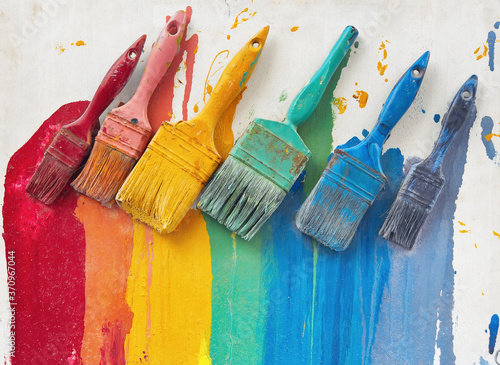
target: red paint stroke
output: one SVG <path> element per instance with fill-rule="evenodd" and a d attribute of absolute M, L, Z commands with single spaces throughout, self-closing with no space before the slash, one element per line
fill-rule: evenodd
<path fill-rule="evenodd" d="M 175 77 L 183 58 L 184 53 L 186 53 L 186 59 L 185 63 L 186 71 L 186 83 L 184 88 L 184 92 L 182 108 L 182 116 L 183 120 L 188 120 L 188 110 L 187 105 L 190 97 L 195 59 L 195 55 L 198 47 L 198 34 L 193 34 L 187 41 L 185 31 L 179 51 L 153 94 L 148 105 L 148 117 L 154 133 L 156 133 L 162 122 L 170 120 L 173 114 L 173 102 Z M 187 18 L 187 25 L 191 21 L 192 9 L 188 6 L 186 10 Z"/>
<path fill-rule="evenodd" d="M 13 365 L 38 364 L 46 365 L 66 364 L 70 358 L 78 364 L 78 359 L 73 354 L 80 354 L 84 330 L 85 292 L 85 242 L 84 228 L 73 213 L 77 204 L 78 194 L 68 185 L 53 205 L 46 206 L 25 193 L 25 188 L 51 139 L 63 124 L 67 124 L 77 119 L 88 106 L 88 100 L 64 105 L 46 120 L 30 140 L 13 155 L 8 164 L 5 182 L 5 191 L 3 211 L 4 236 L 7 259 L 14 252 L 15 283 L 12 288 L 15 295 L 10 305 L 15 314 L 14 330 L 16 349 L 11 361 Z"/>
<path fill-rule="evenodd" d="M 126 334 L 122 329 L 122 321 L 116 321 L 113 323 L 108 323 L 104 325 L 102 329 L 103 337 L 103 346 L 101 349 L 101 358 L 100 365 L 111 365 L 126 364 L 124 349 L 124 345 Z"/>

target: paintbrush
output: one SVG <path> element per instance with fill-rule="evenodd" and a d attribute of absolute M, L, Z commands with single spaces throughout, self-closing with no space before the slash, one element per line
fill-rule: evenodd
<path fill-rule="evenodd" d="M 92 100 L 81 117 L 75 121 L 63 126 L 55 136 L 46 150 L 42 159 L 26 187 L 26 192 L 47 205 L 52 204 L 62 191 L 75 172 L 79 168 L 91 148 L 93 131 L 99 127 L 99 117 L 126 84 L 138 63 L 146 38 L 145 34 L 135 42 L 116 60 L 107 73 L 98 88 Z"/>
<path fill-rule="evenodd" d="M 141 156 L 149 141 L 152 131 L 147 114 L 147 107 L 151 96 L 178 51 L 186 25 L 187 17 L 185 11 L 179 11 L 172 18 L 168 20 L 154 44 L 137 90 L 132 98 L 124 105 L 114 109 L 107 115 L 98 134 L 88 161 L 80 174 L 72 184 L 74 189 L 100 202 L 106 206 L 111 206 L 115 195 L 135 163 Z"/>
<path fill-rule="evenodd" d="M 251 239 L 278 207 L 309 160 L 311 153 L 296 131 L 298 126 L 307 120 L 316 108 L 332 76 L 358 35 L 358 31 L 353 26 L 348 26 L 334 45 L 323 64 L 292 102 L 283 123 L 257 118 L 251 123 L 232 149 L 223 165 L 215 173 L 202 194 L 198 206 L 230 230 L 247 240 Z"/>
<path fill-rule="evenodd" d="M 362 218 L 380 190 L 387 181 L 380 164 L 382 146 L 392 129 L 410 106 L 418 91 L 425 73 L 430 53 L 426 52 L 408 69 L 395 86 L 388 97 L 379 116 L 376 126 L 369 135 L 356 146 L 344 149 L 336 149 L 320 179 L 309 196 L 298 211 L 296 218 L 296 224 L 299 230 L 331 248 L 338 251 L 345 250 L 351 241 Z"/>
<path fill-rule="evenodd" d="M 121 207 L 134 218 L 147 224 L 161 233 L 167 233 L 174 230 L 189 210 L 209 178 L 219 165 L 221 160 L 214 143 L 214 129 L 223 112 L 239 94 L 250 77 L 258 60 L 267 37 L 269 25 L 260 31 L 236 54 L 225 68 L 208 101 L 200 113 L 189 121 L 173 122 L 165 121 L 152 140 L 144 154 L 132 171 L 117 195 L 116 200 Z"/>
<path fill-rule="evenodd" d="M 449 147 L 462 125 L 473 122 L 475 107 L 475 98 L 478 80 L 475 74 L 465 82 L 455 96 L 447 112 L 443 118 L 441 132 L 430 155 L 424 160 L 411 168 L 401 187 L 395 200 L 379 232 L 385 239 L 395 242 L 409 249 L 413 247 L 424 223 L 431 211 L 445 183 L 445 179 L 442 172 L 441 163 Z"/>

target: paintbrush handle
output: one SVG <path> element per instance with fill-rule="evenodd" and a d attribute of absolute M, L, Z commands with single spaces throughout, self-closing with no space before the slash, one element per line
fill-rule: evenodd
<path fill-rule="evenodd" d="M 143 75 L 135 93 L 131 100 L 121 107 L 114 113 L 120 115 L 126 115 L 132 123 L 144 129 L 150 130 L 151 129 L 147 115 L 147 107 L 150 99 L 155 89 L 166 72 L 179 49 L 186 25 L 187 19 L 187 14 L 183 11 L 178 11 L 173 17 L 168 20 L 152 47 L 152 49 L 147 61 Z"/>
<path fill-rule="evenodd" d="M 430 53 L 426 51 L 403 75 L 392 90 L 384 104 L 375 127 L 367 138 L 365 143 L 371 144 L 375 143 L 381 148 L 392 129 L 405 113 L 413 101 L 419 89 L 427 67 Z"/>
<path fill-rule="evenodd" d="M 331 50 L 324 62 L 307 84 L 294 99 L 288 111 L 286 118 L 285 123 L 291 126 L 295 129 L 307 120 L 315 110 L 319 103 L 331 78 L 357 37 L 358 33 L 357 29 L 352 26 L 347 26 Z"/>
<path fill-rule="evenodd" d="M 213 131 L 222 114 L 242 90 L 250 78 L 256 65 L 266 40 L 270 26 L 266 26 L 247 42 L 231 60 L 224 70 L 211 94 L 210 98 L 203 108 L 201 112 L 190 121 L 195 122 L 203 129 L 208 129 L 208 131 Z"/>
<path fill-rule="evenodd" d="M 474 104 L 478 81 L 477 75 L 472 75 L 461 87 L 455 96 L 447 112 L 442 120 L 442 127 L 438 138 L 431 153 L 421 164 L 426 166 L 431 172 L 437 171 L 440 167 L 443 158 L 456 135 L 465 122 L 473 109 L 475 104 Z"/>
<path fill-rule="evenodd" d="M 130 46 L 114 63 L 108 71 L 100 84 L 89 105 L 81 117 L 74 122 L 63 127 L 69 131 L 76 137 L 90 144 L 90 135 L 93 129 L 99 125 L 99 117 L 114 99 L 119 92 L 121 91 L 128 81 L 138 63 L 140 54 L 141 53 L 147 36 L 143 35 Z"/>

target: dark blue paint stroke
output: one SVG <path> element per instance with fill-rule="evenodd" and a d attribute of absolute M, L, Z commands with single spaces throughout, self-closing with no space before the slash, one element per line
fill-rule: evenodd
<path fill-rule="evenodd" d="M 491 117 L 487 116 L 486 116 L 482 118 L 481 123 L 482 130 L 481 135 L 481 139 L 486 150 L 487 157 L 491 160 L 493 160 L 497 153 L 494 146 L 493 142 L 491 140 L 487 141 L 485 137 L 490 134 L 492 133 L 494 123 Z"/>
<path fill-rule="evenodd" d="M 311 360 L 312 297 L 313 277 L 313 246 L 310 238 L 302 234 L 295 226 L 295 216 L 304 198 L 303 194 L 304 174 L 301 174 L 279 208 L 271 217 L 263 228 L 268 230 L 270 239 L 266 243 L 263 258 L 263 277 L 270 282 L 265 286 L 268 293 L 268 301 L 267 322 L 264 347 L 263 364 L 309 364 Z"/>
<path fill-rule="evenodd" d="M 387 288 L 387 300 L 382 303 L 379 324 L 379 331 L 374 347 L 372 358 L 375 363 L 402 363 L 406 364 L 423 363 L 434 363 L 435 345 L 440 349 L 440 364 L 454 364 L 456 360 L 453 350 L 452 318 L 454 277 L 453 260 L 453 221 L 456 208 L 456 201 L 462 181 L 471 126 L 476 114 L 475 109 L 470 119 L 457 134 L 444 159 L 442 165 L 446 182 L 434 207 L 423 227 L 420 236 L 411 252 L 395 244 L 390 244 L 391 273 Z M 436 344 L 437 319 L 440 323 Z"/>
<path fill-rule="evenodd" d="M 494 50 L 496 39 L 496 34 L 493 30 L 488 33 L 487 41 L 488 45 L 489 65 L 490 71 L 494 71 Z"/>
<path fill-rule="evenodd" d="M 491 318 L 490 324 L 489 325 L 489 329 L 490 333 L 488 349 L 490 354 L 493 354 L 495 347 L 496 340 L 498 332 L 499 324 L 499 316 L 495 313 Z"/>
<path fill-rule="evenodd" d="M 433 118 L 435 123 L 439 123 L 440 119 L 440 115 L 439 114 L 435 114 Z"/>

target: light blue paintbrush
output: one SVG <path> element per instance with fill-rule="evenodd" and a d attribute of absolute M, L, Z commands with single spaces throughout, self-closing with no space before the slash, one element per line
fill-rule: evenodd
<path fill-rule="evenodd" d="M 387 181 L 380 164 L 380 159 L 382 147 L 390 132 L 407 110 L 418 92 L 426 70 L 430 53 L 426 52 L 411 66 L 401 78 L 391 92 L 383 107 L 375 127 L 367 137 L 354 147 L 343 149 L 336 149 L 320 179 L 311 193 L 301 207 L 296 217 L 296 223 L 299 230 L 331 248 L 338 251 L 345 250 L 351 241 L 362 218 L 375 199 L 377 194 Z"/>
<path fill-rule="evenodd" d="M 274 121 L 256 118 L 238 140 L 224 163 L 215 173 L 200 198 L 199 207 L 229 229 L 245 239 L 250 240 L 281 203 L 293 184 L 308 162 L 311 153 L 298 134 L 297 127 L 307 120 L 317 107 L 331 78 L 358 35 L 358 31 L 352 26 L 347 26 L 333 47 L 322 65 L 293 101 L 283 122 Z"/>

